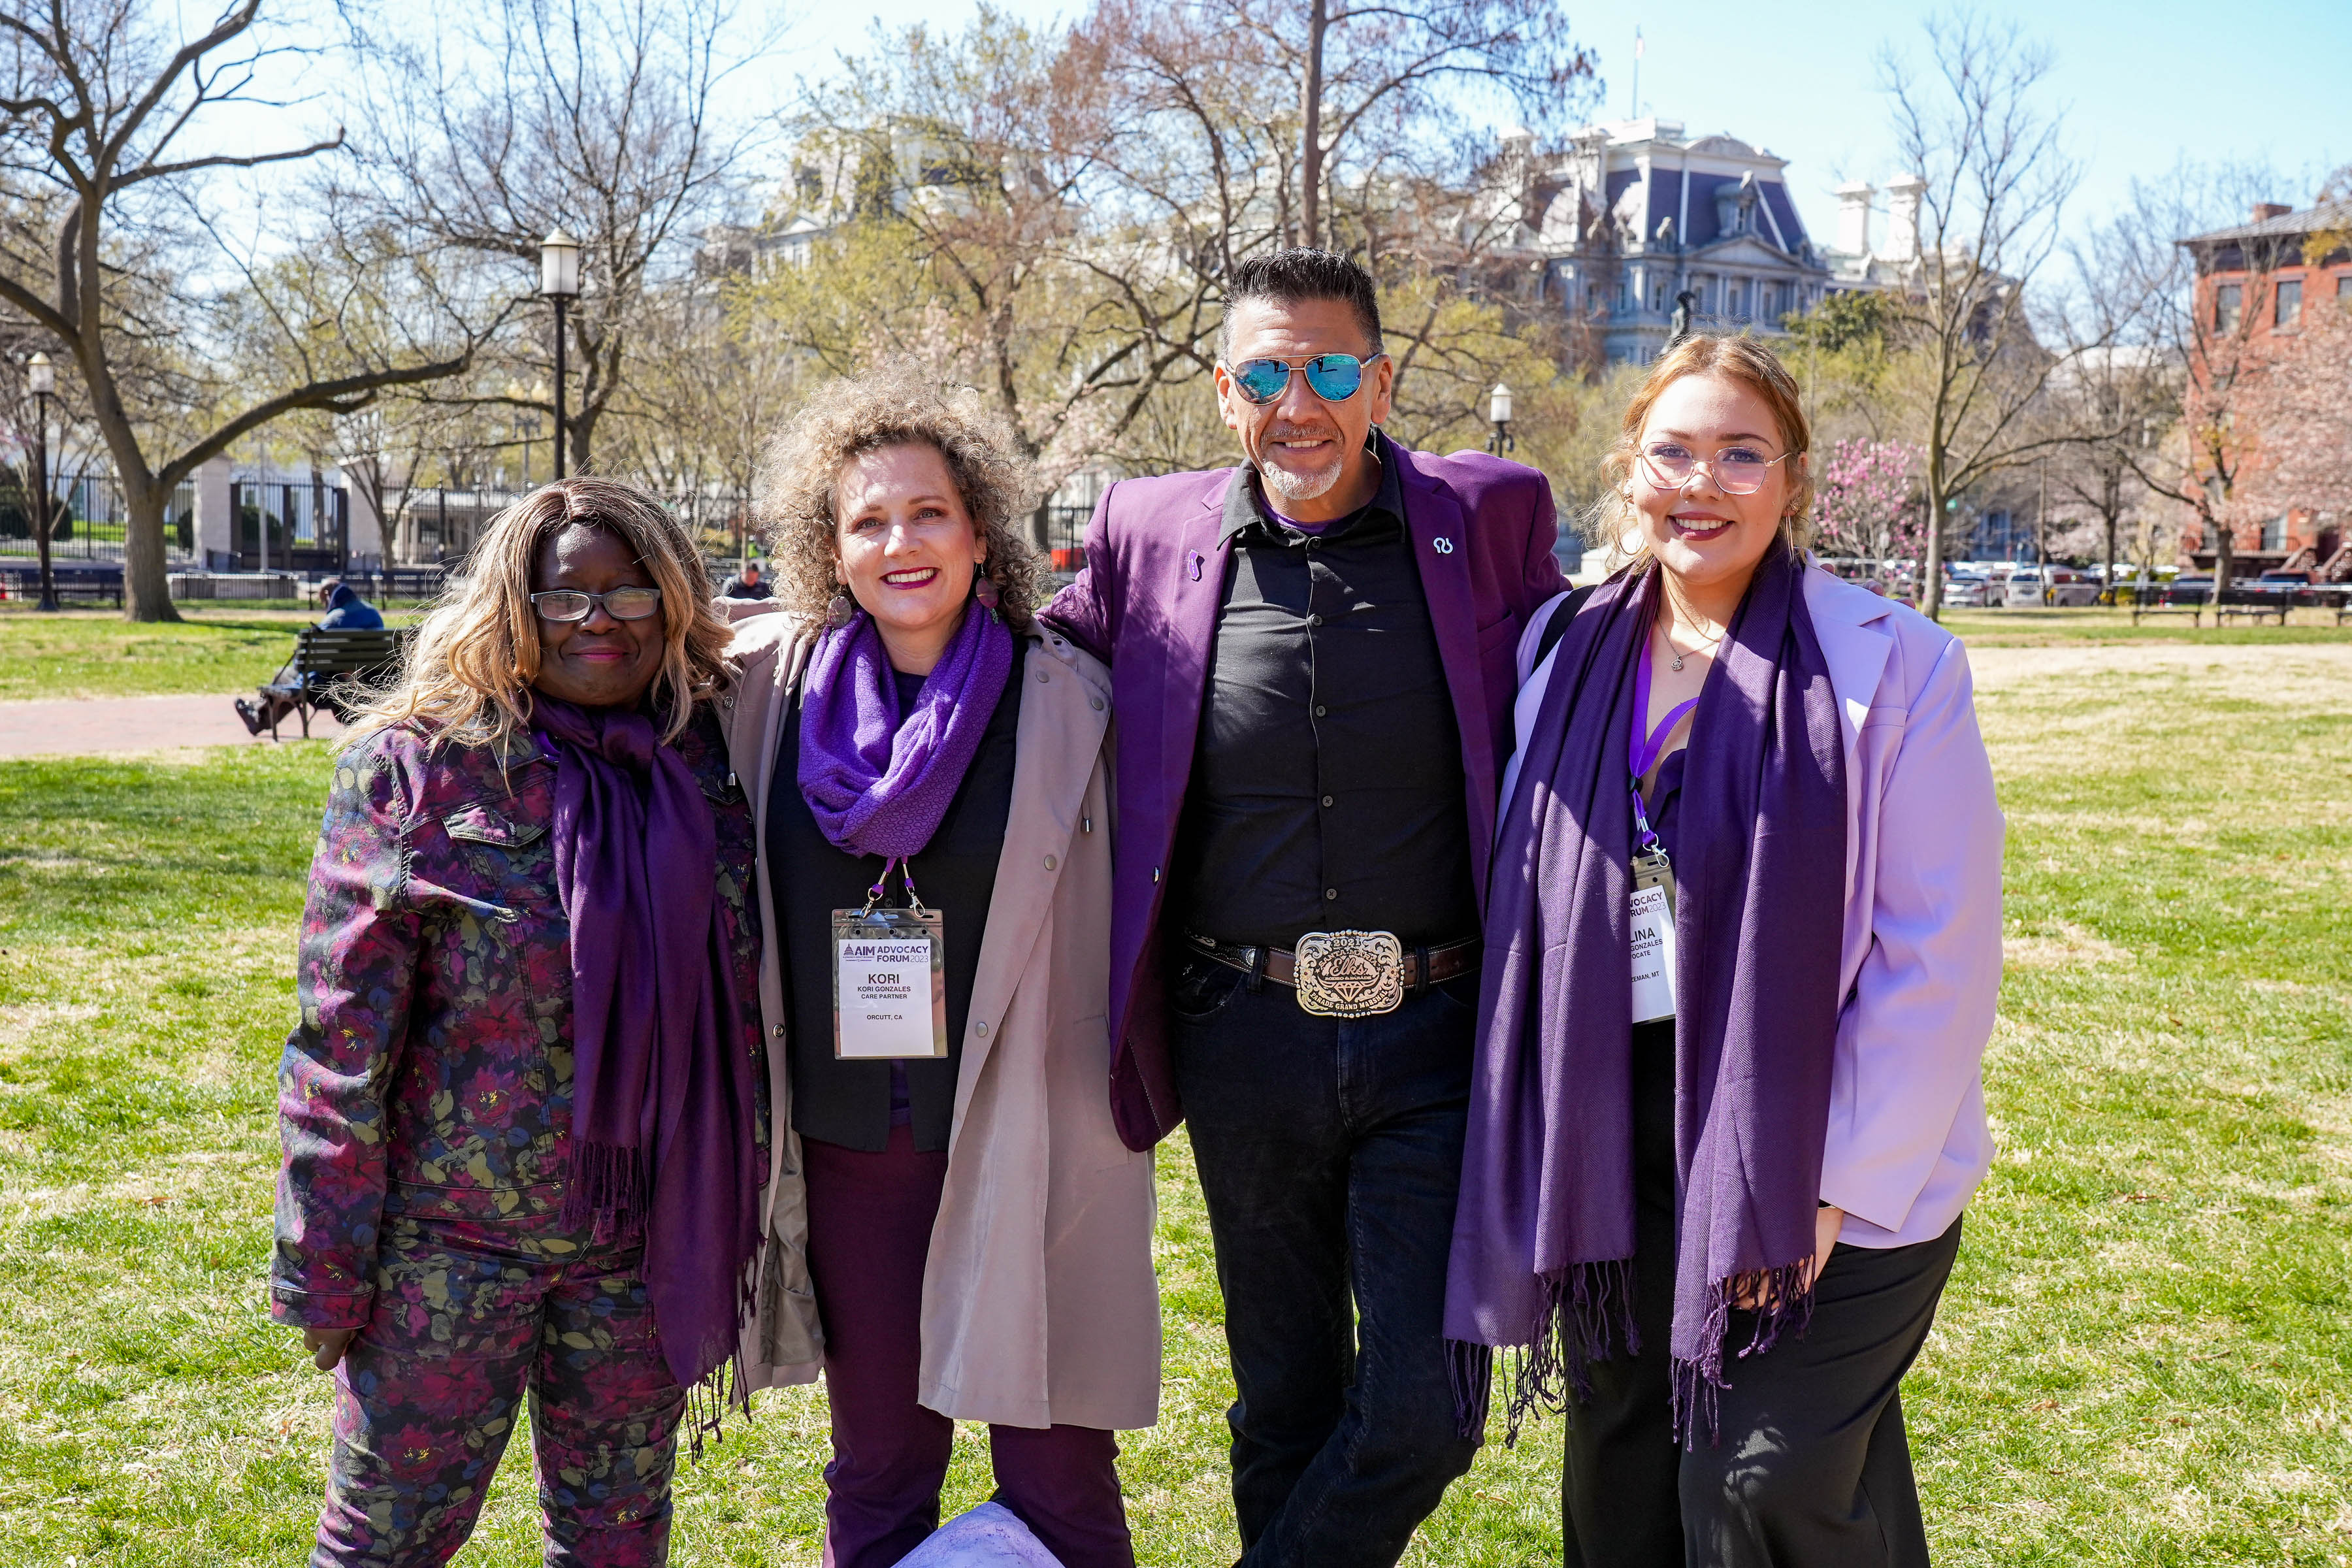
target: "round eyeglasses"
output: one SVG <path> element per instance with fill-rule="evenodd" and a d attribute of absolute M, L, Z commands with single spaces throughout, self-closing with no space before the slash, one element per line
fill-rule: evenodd
<path fill-rule="evenodd" d="M 1655 440 L 1642 447 L 1639 457 L 1653 483 L 1661 489 L 1680 489 L 1697 473 L 1705 471 L 1719 489 L 1728 494 L 1748 495 L 1760 490 L 1772 468 L 1795 454 L 1790 451 L 1771 458 L 1754 447 L 1736 445 L 1723 448 L 1711 459 L 1700 459 L 1678 442 Z"/>
<path fill-rule="evenodd" d="M 1274 358 L 1254 358 L 1228 365 L 1228 372 L 1241 395 L 1255 405 L 1274 402 L 1286 391 L 1295 370 L 1303 374 L 1310 390 L 1327 402 L 1346 402 L 1362 387 L 1366 369 L 1375 361 L 1387 357 L 1383 353 L 1360 358 L 1341 353 L 1328 353 L 1295 361 Z"/>
<path fill-rule="evenodd" d="M 662 592 L 657 588 L 631 585 L 596 594 L 575 590 L 552 590 L 530 594 L 530 602 L 541 617 L 556 623 L 574 623 L 585 620 L 599 605 L 612 617 L 622 622 L 647 619 L 658 612 Z"/>

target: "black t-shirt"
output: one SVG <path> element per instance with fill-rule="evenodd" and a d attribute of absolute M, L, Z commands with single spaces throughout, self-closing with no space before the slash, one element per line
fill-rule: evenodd
<path fill-rule="evenodd" d="M 895 1062 L 838 1060 L 834 1054 L 832 912 L 861 907 L 885 860 L 844 853 L 824 838 L 798 785 L 802 697 L 796 691 L 784 726 L 766 812 L 775 927 L 782 935 L 793 1128 L 803 1136 L 869 1152 L 886 1148 L 892 1121 L 894 1072 L 900 1076 L 916 1150 L 937 1152 L 948 1147 L 961 1047 L 1011 804 L 1022 681 L 1022 643 L 971 766 L 931 841 L 908 866 L 924 904 L 944 915 L 948 1058 Z M 922 679 L 899 675 L 900 711 L 907 711 Z M 894 871 L 885 902 L 904 905 L 904 888 Z"/>

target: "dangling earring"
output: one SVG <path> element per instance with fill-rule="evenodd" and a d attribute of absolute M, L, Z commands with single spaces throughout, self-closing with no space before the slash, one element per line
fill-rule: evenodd
<path fill-rule="evenodd" d="M 855 606 L 845 592 L 838 588 L 828 603 L 824 624 L 828 631 L 836 631 L 848 626 L 854 616 Z"/>
<path fill-rule="evenodd" d="M 984 563 L 976 563 L 972 594 L 977 602 L 989 612 L 992 619 L 997 617 L 1002 597 L 1000 587 L 985 573 Z"/>

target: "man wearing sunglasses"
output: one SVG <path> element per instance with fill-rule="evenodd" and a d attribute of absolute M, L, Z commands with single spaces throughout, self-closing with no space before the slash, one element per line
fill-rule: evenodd
<path fill-rule="evenodd" d="M 1237 468 L 1119 482 L 1104 493 L 1087 534 L 1084 570 L 1043 616 L 1112 666 L 1118 754 L 1110 996 L 1113 1108 L 1129 1144 L 1143 1150 L 1188 1119 L 1211 1223 L 1238 1399 L 1232 1409 L 1234 1489 L 1245 1564 L 1391 1564 L 1476 1447 L 1458 1433 L 1440 1324 L 1478 998 L 1480 908 L 1514 695 L 1514 649 L 1526 617 L 1560 588 L 1549 488 L 1536 471 L 1475 452 L 1442 458 L 1402 448 L 1381 433 L 1397 371 L 1383 350 L 1373 280 L 1345 257 L 1299 248 L 1244 261 L 1228 280 L 1214 383 L 1245 460 Z"/>

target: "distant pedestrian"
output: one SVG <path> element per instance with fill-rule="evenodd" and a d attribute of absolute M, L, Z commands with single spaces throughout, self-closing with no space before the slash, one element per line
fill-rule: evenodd
<path fill-rule="evenodd" d="M 2000 978 L 2002 824 L 1961 643 L 1905 605 L 1841 580 L 1807 557 L 1809 433 L 1799 386 L 1754 340 L 1697 335 L 1659 358 L 1629 407 L 1608 469 L 1617 491 L 1596 542 L 1633 555 L 1609 581 L 1538 613 L 1519 644 L 1518 752 L 1506 775 L 1446 1325 L 1465 1372 L 1465 1421 L 1484 1418 L 1491 1347 L 1527 1347 L 1509 1396 L 1514 1419 L 1536 1401 L 1566 1405 L 1565 1561 L 1580 1568 L 1925 1568 L 1928 1552 L 1897 1390 L 1926 1337 L 1961 1239 L 1961 1215 L 1991 1158 L 1980 1071 Z"/>
<path fill-rule="evenodd" d="M 316 624 L 317 629 L 383 629 L 382 615 L 340 578 L 328 578 L 319 585 L 318 597 L 325 613 Z M 296 708 L 296 697 L 285 691 L 264 687 L 252 699 L 237 698 L 233 705 L 252 735 L 282 721 Z"/>
<path fill-rule="evenodd" d="M 756 560 L 746 563 L 739 575 L 729 580 L 721 593 L 728 598 L 744 600 L 767 600 L 772 597 L 772 588 L 764 580 L 761 565 Z"/>
<path fill-rule="evenodd" d="M 778 1176 L 765 1121 L 771 1087 L 760 1022 L 761 910 L 753 898 L 754 826 L 718 728 L 728 646 L 695 542 L 653 499 L 610 479 L 577 479 L 549 485 L 492 521 L 458 597 L 426 620 L 401 686 L 369 710 L 335 766 L 303 921 L 298 973 L 301 1022 L 289 1039 L 279 1077 L 282 1143 L 270 1310 L 336 1377 L 334 1443 L 312 1563 L 319 1568 L 441 1564 L 466 1542 L 527 1401 L 550 1563 L 639 1566 L 667 1562 L 677 1431 L 716 1423 Z"/>

